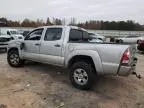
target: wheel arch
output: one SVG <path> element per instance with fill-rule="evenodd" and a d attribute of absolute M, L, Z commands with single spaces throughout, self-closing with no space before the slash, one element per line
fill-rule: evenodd
<path fill-rule="evenodd" d="M 18 51 L 18 48 L 14 47 L 10 48 L 9 48 L 7 52 L 8 54 L 13 50 Z"/>
<path fill-rule="evenodd" d="M 66 59 L 65 64 L 66 68 L 70 68 L 73 63 L 79 60 L 83 60 L 81 59 L 86 60 L 87 60 L 91 62 L 93 65 L 96 73 L 99 74 L 103 74 L 102 62 L 101 61 L 100 57 L 97 52 L 98 51 L 93 51 L 91 50 L 87 51 L 89 50 L 85 51 L 77 51 L 70 53 L 70 54 Z"/>
<path fill-rule="evenodd" d="M 12 48 L 8 48 L 7 54 L 9 54 L 10 51 L 14 50 L 18 51 L 19 56 L 22 60 L 23 59 L 22 54 L 22 53 L 18 47 L 10 47 Z"/>

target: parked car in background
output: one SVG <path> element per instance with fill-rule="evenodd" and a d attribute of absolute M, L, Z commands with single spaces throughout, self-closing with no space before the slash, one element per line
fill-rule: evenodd
<path fill-rule="evenodd" d="M 30 31 L 26 30 L 28 31 L 23 31 L 22 35 L 25 37 Z"/>
<path fill-rule="evenodd" d="M 118 43 L 126 43 L 133 44 L 137 44 L 139 40 L 143 40 L 144 38 L 144 37 L 140 36 L 129 36 L 125 37 L 117 38 L 115 41 Z"/>
<path fill-rule="evenodd" d="M 44 27 L 36 28 L 27 35 L 24 40 L 15 40 L 10 42 L 8 46 L 7 56 L 7 60 L 10 66 L 17 67 L 24 65 L 24 61 L 27 60 L 49 64 L 56 66 L 64 67 L 69 69 L 69 77 L 71 81 L 71 82 L 76 88 L 83 89 L 90 89 L 94 84 L 99 74 L 100 75 L 106 75 L 127 76 L 135 72 L 136 64 L 137 60 L 135 56 L 136 49 L 135 49 L 134 45 L 126 45 L 110 44 L 100 43 L 98 44 L 90 42 L 89 41 L 90 38 L 87 31 L 84 29 L 78 27 L 72 26 L 46 26 Z"/>
<path fill-rule="evenodd" d="M 20 39 L 24 39 L 24 38 L 19 32 L 17 29 L 13 29 L 1 28 L 0 31 L 3 35 L 8 35 L 14 38 L 15 40 Z"/>
<path fill-rule="evenodd" d="M 140 40 L 138 43 L 137 49 L 141 51 L 144 51 L 144 40 Z"/>
<path fill-rule="evenodd" d="M 12 39 L 13 41 L 13 37 L 12 37 L 8 35 L 4 35 L 0 33 L 0 49 L 5 49 L 6 52 L 8 45 L 8 44 Z"/>
<path fill-rule="evenodd" d="M 90 37 L 89 42 L 94 43 L 103 43 L 104 41 L 98 38 L 94 37 Z"/>
<path fill-rule="evenodd" d="M 103 36 L 99 34 L 95 33 L 96 34 L 92 33 L 88 33 L 90 37 L 93 37 L 100 40 L 105 41 L 106 40 L 105 36 Z"/>

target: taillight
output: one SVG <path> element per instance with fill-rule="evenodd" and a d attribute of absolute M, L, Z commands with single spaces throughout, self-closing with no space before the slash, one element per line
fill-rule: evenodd
<path fill-rule="evenodd" d="M 122 58 L 121 59 L 121 63 L 124 64 L 128 64 L 130 60 L 130 53 L 128 48 L 123 54 Z"/>

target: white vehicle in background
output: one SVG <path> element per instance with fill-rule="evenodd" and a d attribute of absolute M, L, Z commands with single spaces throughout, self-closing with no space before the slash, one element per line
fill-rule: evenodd
<path fill-rule="evenodd" d="M 3 34 L 0 30 L 0 50 L 3 49 L 6 51 L 8 46 L 8 43 L 12 40 L 14 40 L 13 37 L 12 37 L 9 35 Z"/>
<path fill-rule="evenodd" d="M 94 43 L 103 43 L 104 41 L 98 38 L 94 37 L 90 37 L 89 42 Z"/>
<path fill-rule="evenodd" d="M 106 40 L 105 36 L 103 36 L 97 33 L 96 34 L 92 33 L 88 33 L 90 37 L 93 37 L 100 40 L 105 41 Z"/>
<path fill-rule="evenodd" d="M 144 40 L 144 37 L 140 36 L 128 36 L 126 37 L 117 38 L 116 41 L 116 42 L 121 43 L 127 43 L 132 44 L 136 44 L 140 41 L 138 40 Z"/>
<path fill-rule="evenodd" d="M 0 31 L 3 35 L 8 35 L 12 37 L 14 38 L 12 39 L 18 40 L 16 39 L 20 39 L 20 40 L 25 38 L 19 33 L 20 32 L 16 29 L 13 29 L 1 28 Z"/>

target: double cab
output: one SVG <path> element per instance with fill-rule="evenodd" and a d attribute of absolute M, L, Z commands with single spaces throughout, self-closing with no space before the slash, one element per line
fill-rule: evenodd
<path fill-rule="evenodd" d="M 7 59 L 9 64 L 14 67 L 18 67 L 24 65 L 24 60 L 29 60 L 37 62 L 44 63 L 52 65 L 57 66 L 68 68 L 69 72 L 69 77 L 71 82 L 76 88 L 83 89 L 90 89 L 96 81 L 99 75 L 110 75 L 123 76 L 127 76 L 135 72 L 136 63 L 137 59 L 135 57 L 136 48 L 132 45 L 122 45 L 106 43 L 98 43 L 91 41 L 88 33 L 85 29 L 73 26 L 44 26 L 46 27 L 41 27 L 37 28 L 32 31 L 26 36 L 24 40 L 14 40 L 10 42 L 8 46 Z"/>

